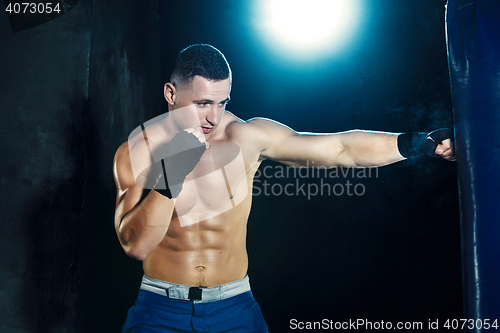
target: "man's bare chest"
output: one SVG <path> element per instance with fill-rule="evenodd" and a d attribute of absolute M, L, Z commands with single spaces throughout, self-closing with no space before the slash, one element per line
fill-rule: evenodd
<path fill-rule="evenodd" d="M 175 202 L 175 209 L 181 226 L 188 225 L 212 218 L 230 210 L 243 201 L 249 194 L 248 170 L 249 166 L 245 165 L 242 152 L 239 146 L 230 142 L 213 142 L 203 155 L 200 161 L 195 168 L 186 178 L 182 186 L 182 190 Z"/>

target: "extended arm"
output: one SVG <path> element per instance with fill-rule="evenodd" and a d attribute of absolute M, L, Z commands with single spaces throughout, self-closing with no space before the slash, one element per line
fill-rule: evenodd
<path fill-rule="evenodd" d="M 333 134 L 298 133 L 283 125 L 270 120 L 258 118 L 247 122 L 254 126 L 262 148 L 261 159 L 270 159 L 293 166 L 310 165 L 320 166 L 333 167 L 339 166 L 356 167 L 382 166 L 406 159 L 400 154 L 398 147 L 398 133 L 377 132 L 357 130 Z M 453 152 L 451 148 L 450 140 L 446 140 L 436 148 L 436 153 L 446 159 L 454 159 Z"/>

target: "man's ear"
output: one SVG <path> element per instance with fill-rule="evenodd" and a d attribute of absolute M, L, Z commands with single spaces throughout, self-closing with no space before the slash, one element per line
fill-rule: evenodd
<path fill-rule="evenodd" d="M 176 89 L 174 85 L 171 83 L 169 82 L 164 85 L 164 96 L 168 104 L 173 105 L 175 104 L 176 96 Z"/>

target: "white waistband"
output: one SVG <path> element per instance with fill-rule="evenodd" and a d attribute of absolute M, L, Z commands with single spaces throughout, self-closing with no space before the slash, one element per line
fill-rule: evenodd
<path fill-rule="evenodd" d="M 190 301 L 190 290 L 194 289 L 198 292 L 201 291 L 201 300 L 194 300 L 194 302 L 208 302 L 226 299 L 241 294 L 245 292 L 250 291 L 250 287 L 248 275 L 242 279 L 218 286 L 210 288 L 176 284 L 165 281 L 153 279 L 144 275 L 142 281 L 140 288 L 141 289 L 161 295 L 172 299 L 185 300 Z"/>

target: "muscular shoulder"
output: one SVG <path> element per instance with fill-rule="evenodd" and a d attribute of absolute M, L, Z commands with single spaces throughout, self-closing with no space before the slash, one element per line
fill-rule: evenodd
<path fill-rule="evenodd" d="M 245 140 L 259 141 L 262 140 L 264 141 L 270 138 L 282 135 L 292 135 L 296 133 L 288 127 L 275 121 L 270 119 L 257 117 L 247 120 L 243 120 L 237 117 L 233 114 L 227 111 L 226 112 L 223 118 L 223 126 L 225 135 L 231 138 L 235 137 L 239 137 Z"/>
<path fill-rule="evenodd" d="M 132 171 L 130 160 L 129 144 L 128 140 L 120 145 L 115 154 L 113 164 L 113 173 L 116 185 L 118 189 L 122 189 L 122 188 L 126 187 L 130 180 L 133 180 Z"/>
<path fill-rule="evenodd" d="M 242 147 L 256 151 L 260 153 L 270 148 L 275 144 L 288 137 L 297 135 L 297 133 L 288 127 L 275 121 L 264 118 L 254 118 L 247 120 L 240 119 L 230 112 L 226 112 L 222 125 L 223 125 L 223 134 L 226 140 L 237 143 Z"/>
<path fill-rule="evenodd" d="M 117 168 L 120 167 L 121 168 L 124 163 L 123 162 L 127 160 L 129 155 L 129 144 L 127 140 L 120 145 L 115 153 L 113 163 L 113 170 L 115 174 L 117 172 Z"/>
<path fill-rule="evenodd" d="M 147 146 L 149 145 L 147 138 L 142 137 L 142 133 L 139 135 L 128 140 L 120 145 L 115 154 L 113 164 L 113 173 L 117 187 L 117 188 L 122 189 L 135 185 L 135 180 L 139 173 L 147 167 L 149 162 L 151 159 Z"/>

